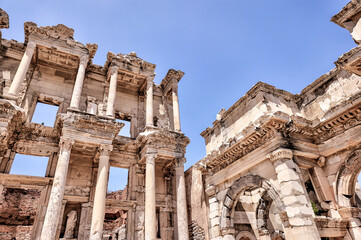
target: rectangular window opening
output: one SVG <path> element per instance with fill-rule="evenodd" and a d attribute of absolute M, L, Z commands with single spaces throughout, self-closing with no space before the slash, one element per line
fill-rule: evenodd
<path fill-rule="evenodd" d="M 46 173 L 47 165 L 48 165 L 49 157 L 33 156 L 30 155 L 16 154 L 12 165 L 10 170 L 10 174 L 36 176 L 44 177 Z"/>
<path fill-rule="evenodd" d="M 47 104 L 41 102 L 37 102 L 37 104 L 32 118 L 32 122 L 41 124 L 46 126 L 53 127 L 56 119 L 59 106 L 55 105 Z"/>
<path fill-rule="evenodd" d="M 121 168 L 115 167 L 110 167 L 109 174 L 108 186 L 107 193 L 107 199 L 125 200 L 127 199 L 127 195 L 128 177 L 128 169 Z"/>
<path fill-rule="evenodd" d="M 131 125 L 131 124 L 130 120 L 126 119 L 118 119 L 117 117 L 116 122 L 123 123 L 124 123 L 124 126 L 123 127 L 118 134 L 119 136 L 130 137 L 131 137 L 130 131 Z"/>

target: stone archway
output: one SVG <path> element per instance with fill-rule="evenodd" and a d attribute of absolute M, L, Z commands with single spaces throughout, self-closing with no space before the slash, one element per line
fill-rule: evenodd
<path fill-rule="evenodd" d="M 247 231 L 242 231 L 237 234 L 235 239 L 238 240 L 257 240 L 257 238 L 251 233 Z"/>
<path fill-rule="evenodd" d="M 224 198 L 223 205 L 221 211 L 220 226 L 221 234 L 225 236 L 226 235 L 232 235 L 234 231 L 234 224 L 232 220 L 234 216 L 235 206 L 237 203 L 239 197 L 246 189 L 258 187 L 264 189 L 267 193 L 269 199 L 274 202 L 280 213 L 281 219 L 285 219 L 286 214 L 285 211 L 285 207 L 279 196 L 279 193 L 275 189 L 266 179 L 261 177 L 257 175 L 249 175 L 242 177 L 233 183 L 231 187 L 230 186 Z"/>
<path fill-rule="evenodd" d="M 341 165 L 336 176 L 336 192 L 337 202 L 340 207 L 353 207 L 355 204 L 355 186 L 357 179 L 357 177 L 361 170 L 361 149 L 358 149 L 351 154 L 345 162 L 345 163 Z"/>

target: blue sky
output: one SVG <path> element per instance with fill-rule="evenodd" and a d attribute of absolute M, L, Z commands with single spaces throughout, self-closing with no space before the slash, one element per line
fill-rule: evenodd
<path fill-rule="evenodd" d="M 259 80 L 296 94 L 320 76 L 333 68 L 333 63 L 342 54 L 356 46 L 346 30 L 329 21 L 348 1 L 344 0 L 309 0 L 297 1 L 265 0 L 253 1 L 249 0 L 199 1 L 137 1 L 133 0 L 123 1 L 34 1 L 0 0 L 0 6 L 10 14 L 10 30 L 2 30 L 4 38 L 24 41 L 23 22 L 32 21 L 41 26 L 54 25 L 62 23 L 75 29 L 74 38 L 83 43 L 97 43 L 99 47 L 93 62 L 103 65 L 108 51 L 126 53 L 134 51 L 142 58 L 157 65 L 155 82 L 159 83 L 170 67 L 186 72 L 179 86 L 179 94 L 182 130 L 192 140 L 187 150 L 187 168 L 205 156 L 204 140 L 199 134 L 215 120 L 216 115 L 221 108 L 228 108 L 249 90 Z"/>

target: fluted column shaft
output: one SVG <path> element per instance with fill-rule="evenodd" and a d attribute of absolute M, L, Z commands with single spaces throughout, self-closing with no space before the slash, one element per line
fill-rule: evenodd
<path fill-rule="evenodd" d="M 73 140 L 67 139 L 61 139 L 60 144 L 60 151 L 57 165 L 54 177 L 54 180 L 51 191 L 48 205 L 45 217 L 41 235 L 40 240 L 51 240 L 55 239 L 56 232 L 61 213 L 61 209 L 62 205 L 65 186 L 70 158 L 71 148 L 74 142 Z"/>
<path fill-rule="evenodd" d="M 85 74 L 86 67 L 89 60 L 89 56 L 85 55 L 80 58 L 80 59 L 78 71 L 75 82 L 71 100 L 70 107 L 70 108 L 74 109 L 78 109 L 79 107 L 80 100 L 82 91 Z"/>
<path fill-rule="evenodd" d="M 179 106 L 178 95 L 178 90 L 177 86 L 174 86 L 172 90 L 173 109 L 174 129 L 176 131 L 181 131 L 180 118 Z"/>
<path fill-rule="evenodd" d="M 147 78 L 146 99 L 146 126 L 153 126 L 153 78 L 149 78 L 151 77 Z"/>
<path fill-rule="evenodd" d="M 93 210 L 91 226 L 90 235 L 90 240 L 101 240 L 103 233 L 103 226 L 105 214 L 105 206 L 107 187 L 108 182 L 109 162 L 109 156 L 112 149 L 112 145 L 101 145 L 99 150 L 100 150 L 99 164 L 98 171 L 94 200 Z"/>
<path fill-rule="evenodd" d="M 118 67 L 114 66 L 109 70 L 111 71 L 110 84 L 109 89 L 107 106 L 106 115 L 109 116 L 113 116 L 114 114 L 114 105 L 116 96 L 117 82 L 118 71 Z"/>
<path fill-rule="evenodd" d="M 176 179 L 176 187 L 177 199 L 176 197 L 177 203 L 177 216 L 178 236 L 178 240 L 187 240 L 189 239 L 188 232 L 188 220 L 187 213 L 186 192 L 185 186 L 184 169 L 184 158 L 180 158 L 182 159 L 177 159 L 176 166 L 175 165 Z"/>
<path fill-rule="evenodd" d="M 26 76 L 27 71 L 31 62 L 32 57 L 34 53 L 36 46 L 37 45 L 33 42 L 29 42 L 27 45 L 26 50 L 23 56 L 19 66 L 13 80 L 8 92 L 9 95 L 16 96 L 19 92 L 22 84 Z"/>
<path fill-rule="evenodd" d="M 154 154 L 148 154 L 144 157 L 146 157 L 146 166 L 145 199 L 145 240 L 155 240 L 156 238 L 156 199 L 155 188 L 155 163 L 156 155 Z"/>

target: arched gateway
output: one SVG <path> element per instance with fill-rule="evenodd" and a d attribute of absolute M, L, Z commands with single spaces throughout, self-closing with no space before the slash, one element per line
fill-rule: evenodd
<path fill-rule="evenodd" d="M 285 211 L 285 207 L 283 203 L 280 198 L 279 194 L 275 188 L 264 178 L 257 175 L 247 175 L 235 181 L 229 188 L 224 198 L 223 205 L 221 210 L 220 227 L 221 233 L 223 236 L 234 237 L 232 234 L 234 226 L 232 219 L 234 218 L 235 207 L 241 194 L 246 190 L 252 188 L 261 188 L 265 190 L 265 192 L 262 198 L 267 200 L 269 205 L 273 202 L 278 209 L 283 224 L 286 225 L 287 223 L 287 216 Z M 256 208 L 259 209 L 259 207 Z"/>

